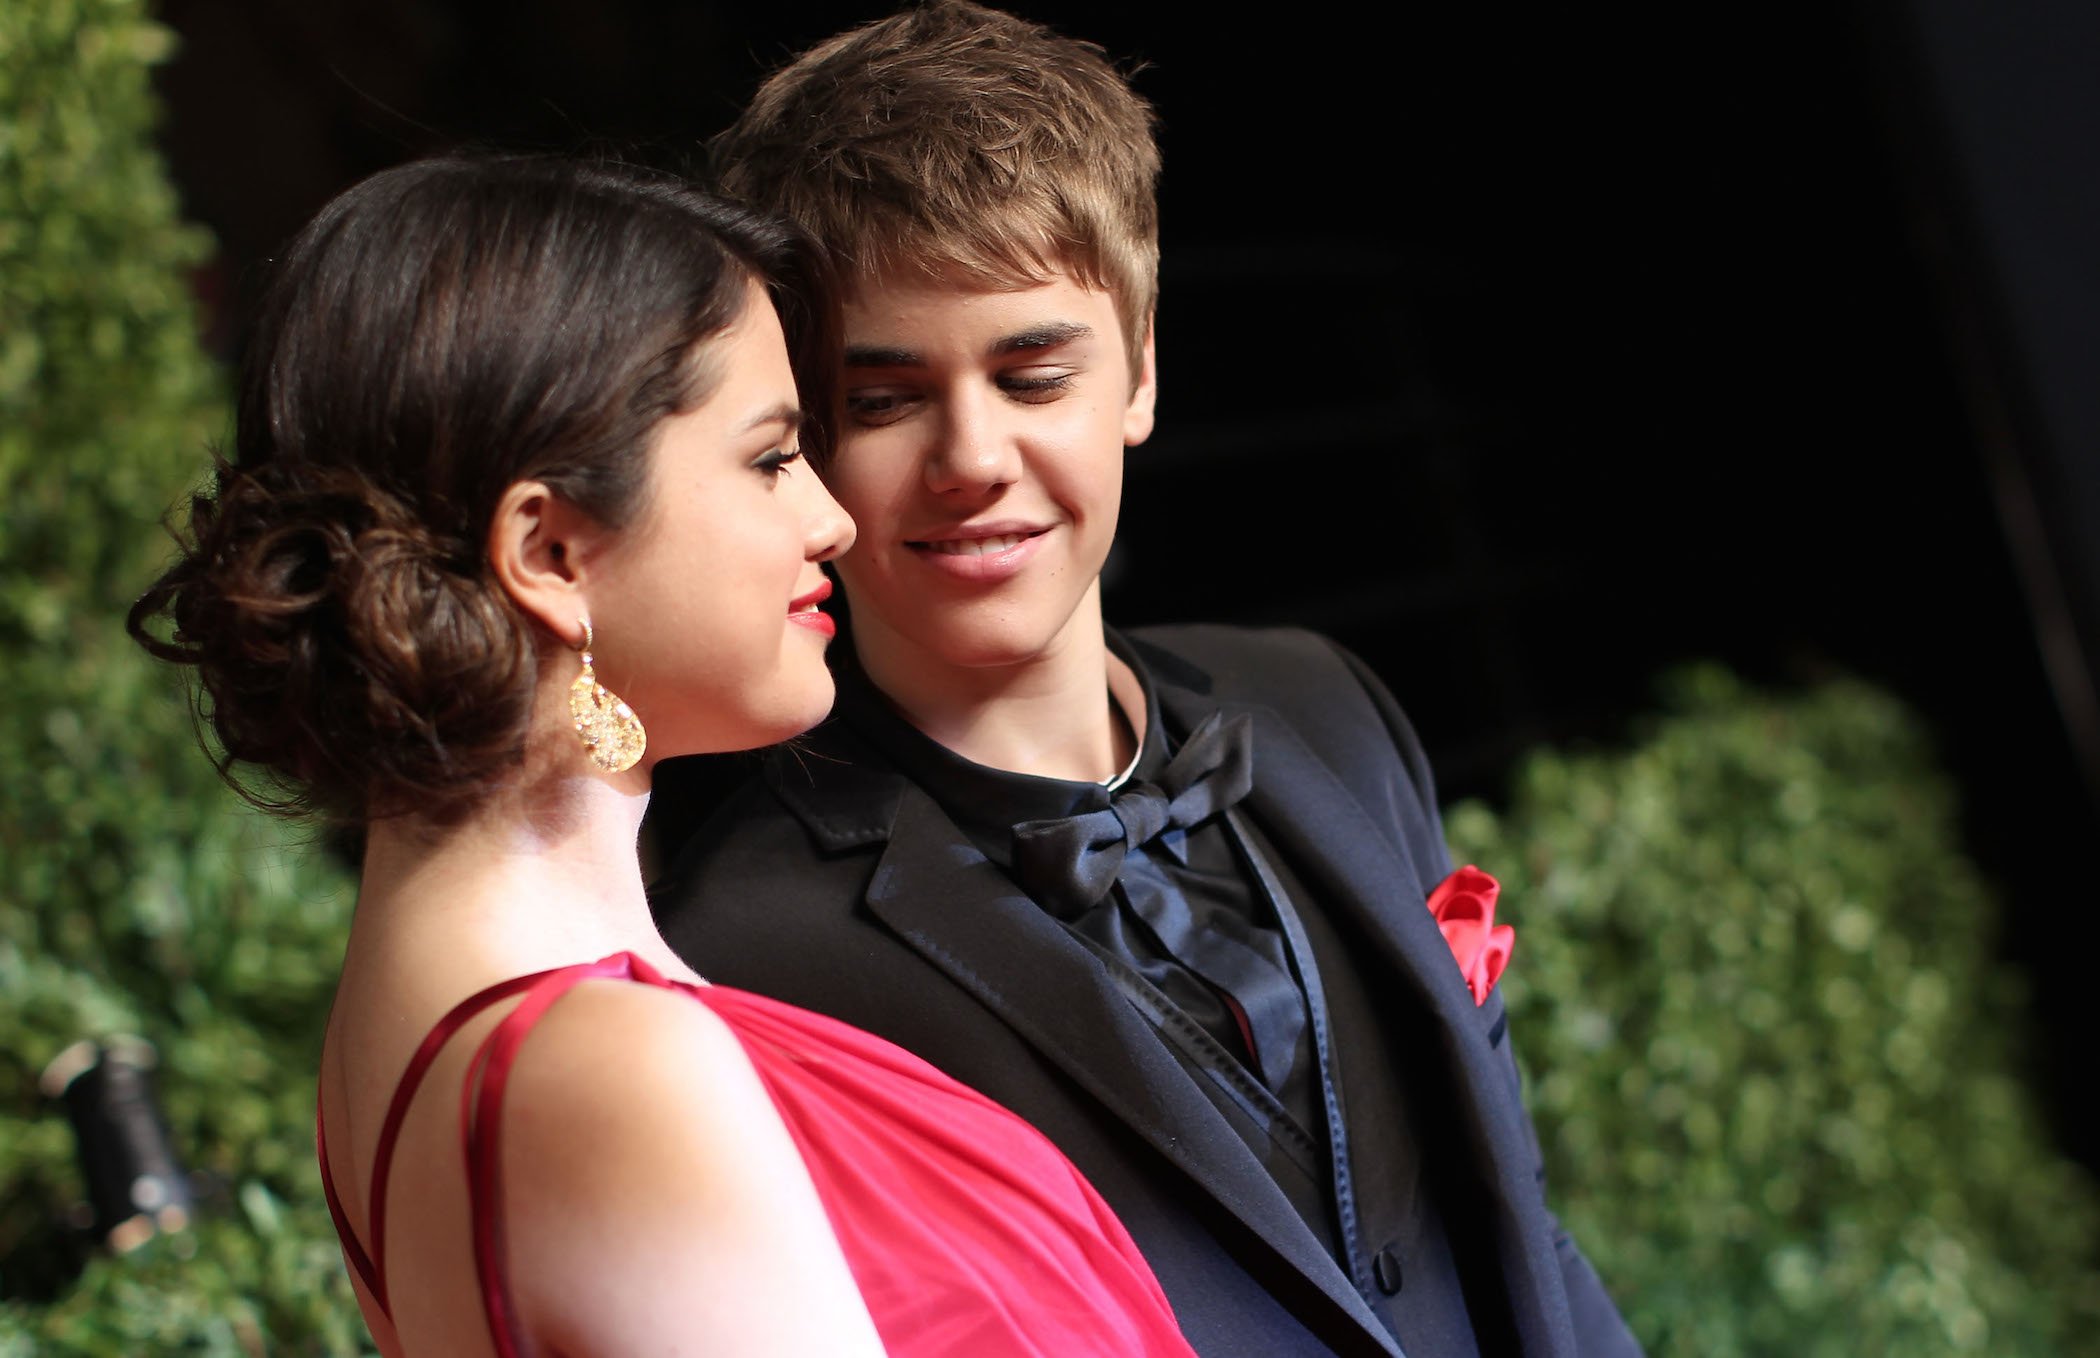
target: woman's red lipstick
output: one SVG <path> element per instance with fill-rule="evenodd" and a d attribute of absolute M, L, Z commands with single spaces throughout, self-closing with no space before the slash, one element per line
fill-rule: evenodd
<path fill-rule="evenodd" d="M 809 592 L 791 602 L 788 617 L 790 621 L 809 628 L 829 639 L 837 634 L 834 620 L 819 609 L 819 605 L 831 595 L 833 586 L 828 577 Z"/>

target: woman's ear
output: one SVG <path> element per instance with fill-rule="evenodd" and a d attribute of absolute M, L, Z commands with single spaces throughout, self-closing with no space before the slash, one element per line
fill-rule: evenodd
<path fill-rule="evenodd" d="M 590 543 L 602 531 L 591 517 L 554 494 L 543 482 L 529 480 L 513 483 L 501 495 L 491 520 L 486 547 L 488 561 L 499 585 L 518 607 L 566 645 L 576 648 L 583 641 L 583 622 L 589 612 L 585 596 Z"/>

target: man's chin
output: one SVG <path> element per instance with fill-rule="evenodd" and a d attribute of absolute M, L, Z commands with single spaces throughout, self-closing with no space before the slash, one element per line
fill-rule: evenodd
<path fill-rule="evenodd" d="M 924 664 L 943 669 L 976 671 L 1023 668 L 1043 662 L 1060 652 L 1068 627 L 994 625 L 928 630 L 915 648 Z"/>
<path fill-rule="evenodd" d="M 873 606 L 877 601 L 865 595 L 853 596 L 850 579 L 847 590 L 853 600 L 851 636 L 863 666 L 872 676 L 885 675 L 902 682 L 904 673 L 916 671 L 931 679 L 937 674 L 1023 669 L 1065 657 L 1073 646 L 1101 648 L 1098 591 L 1089 588 L 1077 597 L 1031 598 L 1037 591 L 1014 591 L 1003 597 L 983 597 L 965 602 L 943 601 L 946 606 L 885 611 Z"/>

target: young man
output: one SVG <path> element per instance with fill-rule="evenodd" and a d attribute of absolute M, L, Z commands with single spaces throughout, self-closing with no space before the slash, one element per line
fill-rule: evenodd
<path fill-rule="evenodd" d="M 716 979 L 825 1011 L 896 1041 L 1035 1122 L 1088 1174 L 1148 1255 L 1193 1345 L 1203 1354 L 1620 1355 L 1638 1352 L 1593 1272 L 1552 1220 L 1490 970 L 1461 971 L 1428 901 L 1451 872 L 1420 745 L 1386 689 L 1353 658 L 1312 634 L 1179 627 L 1117 634 L 1103 627 L 1098 577 L 1116 529 L 1124 452 L 1153 427 L 1157 160 L 1149 110 L 1095 48 L 955 0 L 940 0 L 820 44 L 776 75 L 714 148 L 725 189 L 797 219 L 829 247 L 848 285 L 840 437 L 825 478 L 858 524 L 858 547 L 837 565 L 852 612 L 834 721 L 787 750 L 692 837 L 657 896 L 665 935 Z"/>

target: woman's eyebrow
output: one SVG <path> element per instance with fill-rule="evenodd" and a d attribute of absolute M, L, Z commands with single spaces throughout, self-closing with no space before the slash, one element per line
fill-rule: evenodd
<path fill-rule="evenodd" d="M 744 423 L 737 433 L 746 433 L 770 424 L 783 424 L 792 429 L 799 428 L 804 420 L 804 411 L 798 406 L 782 402 L 755 415 Z"/>

